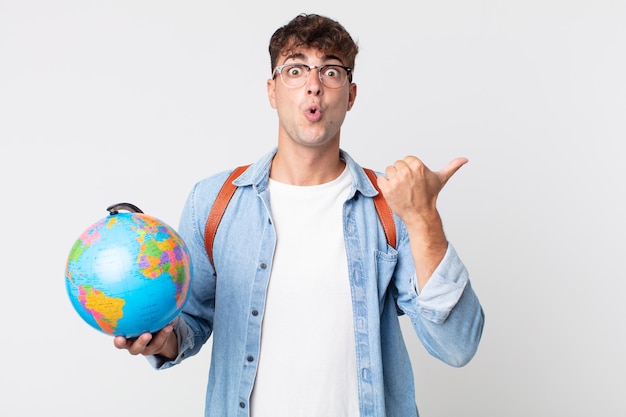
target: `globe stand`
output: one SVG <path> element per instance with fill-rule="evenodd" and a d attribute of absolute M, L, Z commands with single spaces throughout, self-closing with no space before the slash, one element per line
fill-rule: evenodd
<path fill-rule="evenodd" d="M 128 211 L 132 213 L 143 213 L 143 211 L 136 206 L 130 203 L 118 203 L 107 207 L 107 211 L 109 211 L 110 215 L 114 215 L 119 213 L 119 210 L 124 210 Z"/>

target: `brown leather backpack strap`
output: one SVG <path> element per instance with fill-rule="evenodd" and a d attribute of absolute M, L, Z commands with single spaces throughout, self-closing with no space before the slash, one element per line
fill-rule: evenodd
<path fill-rule="evenodd" d="M 396 247 L 396 229 L 393 214 L 379 188 L 377 182 L 377 177 L 374 171 L 368 168 L 363 168 L 371 182 L 378 192 L 373 198 L 376 210 L 381 223 L 389 245 L 395 249 Z"/>
<path fill-rule="evenodd" d="M 249 165 L 243 165 L 234 169 L 222 186 L 216 197 L 215 201 L 208 216 L 205 227 L 204 240 L 205 238 L 205 247 L 212 266 L 215 267 L 213 257 L 212 248 L 217 229 L 225 211 L 233 195 L 237 188 L 232 182 L 247 169 Z"/>

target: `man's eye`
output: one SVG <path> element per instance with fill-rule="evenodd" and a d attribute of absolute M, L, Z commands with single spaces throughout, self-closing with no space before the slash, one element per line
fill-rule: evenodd
<path fill-rule="evenodd" d="M 303 72 L 302 68 L 294 66 L 295 67 L 289 67 L 287 70 L 287 74 L 292 77 L 297 77 L 301 76 Z"/>
<path fill-rule="evenodd" d="M 327 77 L 335 77 L 339 75 L 339 70 L 336 68 L 329 68 L 325 70 L 324 75 Z"/>

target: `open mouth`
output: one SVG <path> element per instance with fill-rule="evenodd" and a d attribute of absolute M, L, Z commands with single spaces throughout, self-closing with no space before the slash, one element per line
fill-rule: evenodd
<path fill-rule="evenodd" d="M 308 120 L 313 121 L 317 121 L 321 118 L 322 114 L 321 110 L 318 106 L 314 105 L 312 106 L 311 106 L 306 110 L 305 114 Z"/>

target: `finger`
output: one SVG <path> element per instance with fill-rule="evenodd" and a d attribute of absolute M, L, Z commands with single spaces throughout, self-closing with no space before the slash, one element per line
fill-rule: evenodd
<path fill-rule="evenodd" d="M 149 343 L 150 348 L 157 351 L 161 349 L 167 340 L 168 336 L 173 330 L 173 325 L 169 324 L 153 336 L 152 340 Z"/>
<path fill-rule="evenodd" d="M 420 159 L 415 156 L 409 155 L 400 160 L 397 160 L 394 165 L 398 170 L 409 169 L 414 169 L 419 166 L 424 164 L 423 163 Z"/>
<path fill-rule="evenodd" d="M 122 336 L 115 336 L 114 339 L 114 346 L 119 349 L 126 349 L 127 347 L 127 345 L 128 339 Z"/>
<path fill-rule="evenodd" d="M 409 156 L 401 160 L 397 160 L 391 165 L 387 167 L 385 173 L 388 178 L 393 178 L 396 176 L 401 176 L 408 175 L 417 167 L 421 164 L 421 161 L 415 157 Z"/>
<path fill-rule="evenodd" d="M 128 350 L 130 354 L 134 355 L 138 355 L 144 353 L 144 352 L 150 343 L 152 339 L 152 335 L 149 333 L 144 333 L 138 337 L 128 346 Z"/>
<path fill-rule="evenodd" d="M 464 165 L 468 162 L 468 159 L 463 157 L 455 158 L 455 159 L 448 163 L 448 165 L 438 172 L 438 173 L 443 185 Z"/>
<path fill-rule="evenodd" d="M 425 175 L 430 172 L 429 168 L 425 165 L 423 161 L 417 157 L 412 155 L 409 155 L 402 159 L 397 161 L 394 165 L 398 174 L 398 175 L 408 177 L 416 175 L 421 176 Z"/>
<path fill-rule="evenodd" d="M 388 177 L 393 176 L 397 171 L 395 164 L 394 165 L 390 165 L 386 167 L 385 172 L 385 176 Z"/>
<path fill-rule="evenodd" d="M 384 195 L 388 185 L 389 181 L 389 179 L 385 176 L 382 175 L 378 176 L 376 180 L 379 188 L 382 194 Z"/>

